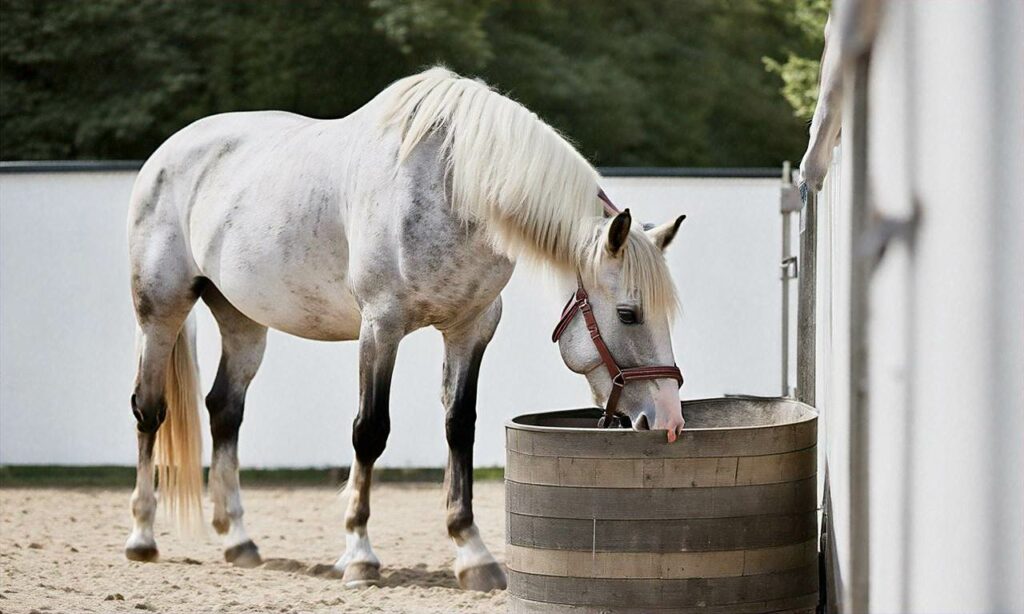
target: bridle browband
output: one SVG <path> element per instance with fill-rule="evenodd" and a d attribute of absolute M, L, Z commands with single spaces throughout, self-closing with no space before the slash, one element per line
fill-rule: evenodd
<path fill-rule="evenodd" d="M 578 313 L 582 314 L 588 331 L 602 361 L 610 376 L 612 385 L 603 414 L 598 423 L 599 428 L 619 427 L 621 423 L 620 416 L 616 410 L 622 392 L 627 382 L 672 378 L 682 387 L 684 379 L 677 365 L 662 366 L 635 367 L 623 369 L 619 367 L 603 339 L 583 284 L 581 275 L 577 272 L 577 289 L 564 308 L 560 319 L 552 334 L 552 341 L 557 342 Z M 598 195 L 609 215 L 617 215 L 619 211 L 611 202 L 601 189 Z"/>

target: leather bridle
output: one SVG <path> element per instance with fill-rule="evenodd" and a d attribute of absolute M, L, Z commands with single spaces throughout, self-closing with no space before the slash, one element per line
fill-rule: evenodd
<path fill-rule="evenodd" d="M 552 334 L 552 341 L 557 342 L 568 327 L 577 314 L 582 314 L 591 338 L 610 377 L 612 385 L 603 414 L 598 423 L 598 428 L 620 427 L 622 422 L 616 408 L 626 383 L 637 381 L 673 378 L 681 387 L 684 379 L 677 365 L 637 367 L 622 369 L 615 360 L 602 336 L 581 277 L 577 271 L 578 287 L 564 308 L 560 319 Z M 609 214 L 617 214 L 618 210 L 601 190 L 598 195 Z"/>

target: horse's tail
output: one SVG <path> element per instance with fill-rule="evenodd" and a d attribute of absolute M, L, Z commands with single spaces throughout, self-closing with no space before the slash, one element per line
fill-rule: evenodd
<path fill-rule="evenodd" d="M 197 533 L 202 525 L 202 446 L 200 424 L 199 374 L 195 358 L 195 316 L 191 313 L 179 332 L 168 363 L 165 390 L 167 416 L 157 433 L 154 453 L 161 500 L 167 513 L 174 517 L 179 528 L 190 533 Z"/>

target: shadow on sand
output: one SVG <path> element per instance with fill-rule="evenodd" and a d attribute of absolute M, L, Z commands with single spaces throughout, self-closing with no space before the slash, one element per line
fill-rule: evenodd
<path fill-rule="evenodd" d="M 413 567 L 404 567 L 394 568 L 386 567 L 381 570 L 381 587 L 405 587 L 414 586 L 424 588 L 430 588 L 434 587 L 458 589 L 458 583 L 450 570 L 431 570 L 424 564 L 420 564 Z M 268 570 L 302 574 L 317 577 L 329 579 L 341 579 L 343 574 L 330 564 L 308 564 L 294 559 L 280 558 L 267 558 L 259 568 Z"/>

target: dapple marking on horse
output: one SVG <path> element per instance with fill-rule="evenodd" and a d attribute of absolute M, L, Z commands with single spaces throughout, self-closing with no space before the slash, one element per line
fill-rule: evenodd
<path fill-rule="evenodd" d="M 209 491 L 226 560 L 245 567 L 260 564 L 260 551 L 245 531 L 238 476 L 237 442 L 247 388 L 261 364 L 268 327 L 315 340 L 359 340 L 359 406 L 352 430 L 354 451 L 345 519 L 346 549 L 335 565 L 349 587 L 378 583 L 380 564 L 367 534 L 372 466 L 383 451 L 390 430 L 389 393 L 398 343 L 411 331 L 433 325 L 444 339 L 442 401 L 449 452 L 447 472 L 447 529 L 456 547 L 455 574 L 464 589 L 488 590 L 506 587 L 505 573 L 481 540 L 472 509 L 472 459 L 478 378 L 482 357 L 501 317 L 501 293 L 518 259 L 530 259 L 554 270 L 572 288 L 578 272 L 586 282 L 595 315 L 611 351 L 620 365 L 675 364 L 669 334 L 677 300 L 662 252 L 678 230 L 677 219 L 646 232 L 632 224 L 628 210 L 610 220 L 602 215 L 597 172 L 557 133 L 522 106 L 475 81 L 435 68 L 396 82 L 353 114 L 339 120 L 316 120 L 281 112 L 230 113 L 200 120 L 172 136 L 142 167 L 132 193 L 128 228 L 133 297 L 139 325 L 139 365 L 132 405 L 138 424 L 139 456 L 137 485 L 132 497 L 133 530 L 125 548 L 128 559 L 150 561 L 159 556 L 154 536 L 154 457 L 162 467 L 161 496 L 185 520 L 197 518 L 201 488 L 193 307 L 200 297 L 213 313 L 222 334 L 222 356 L 207 402 L 213 441 Z M 637 428 L 668 429 L 672 437 L 683 425 L 675 380 L 637 382 L 625 390 L 620 403 Z M 588 379 L 596 403 L 604 403 L 612 383 L 579 317 L 558 341 L 565 364 Z"/>

